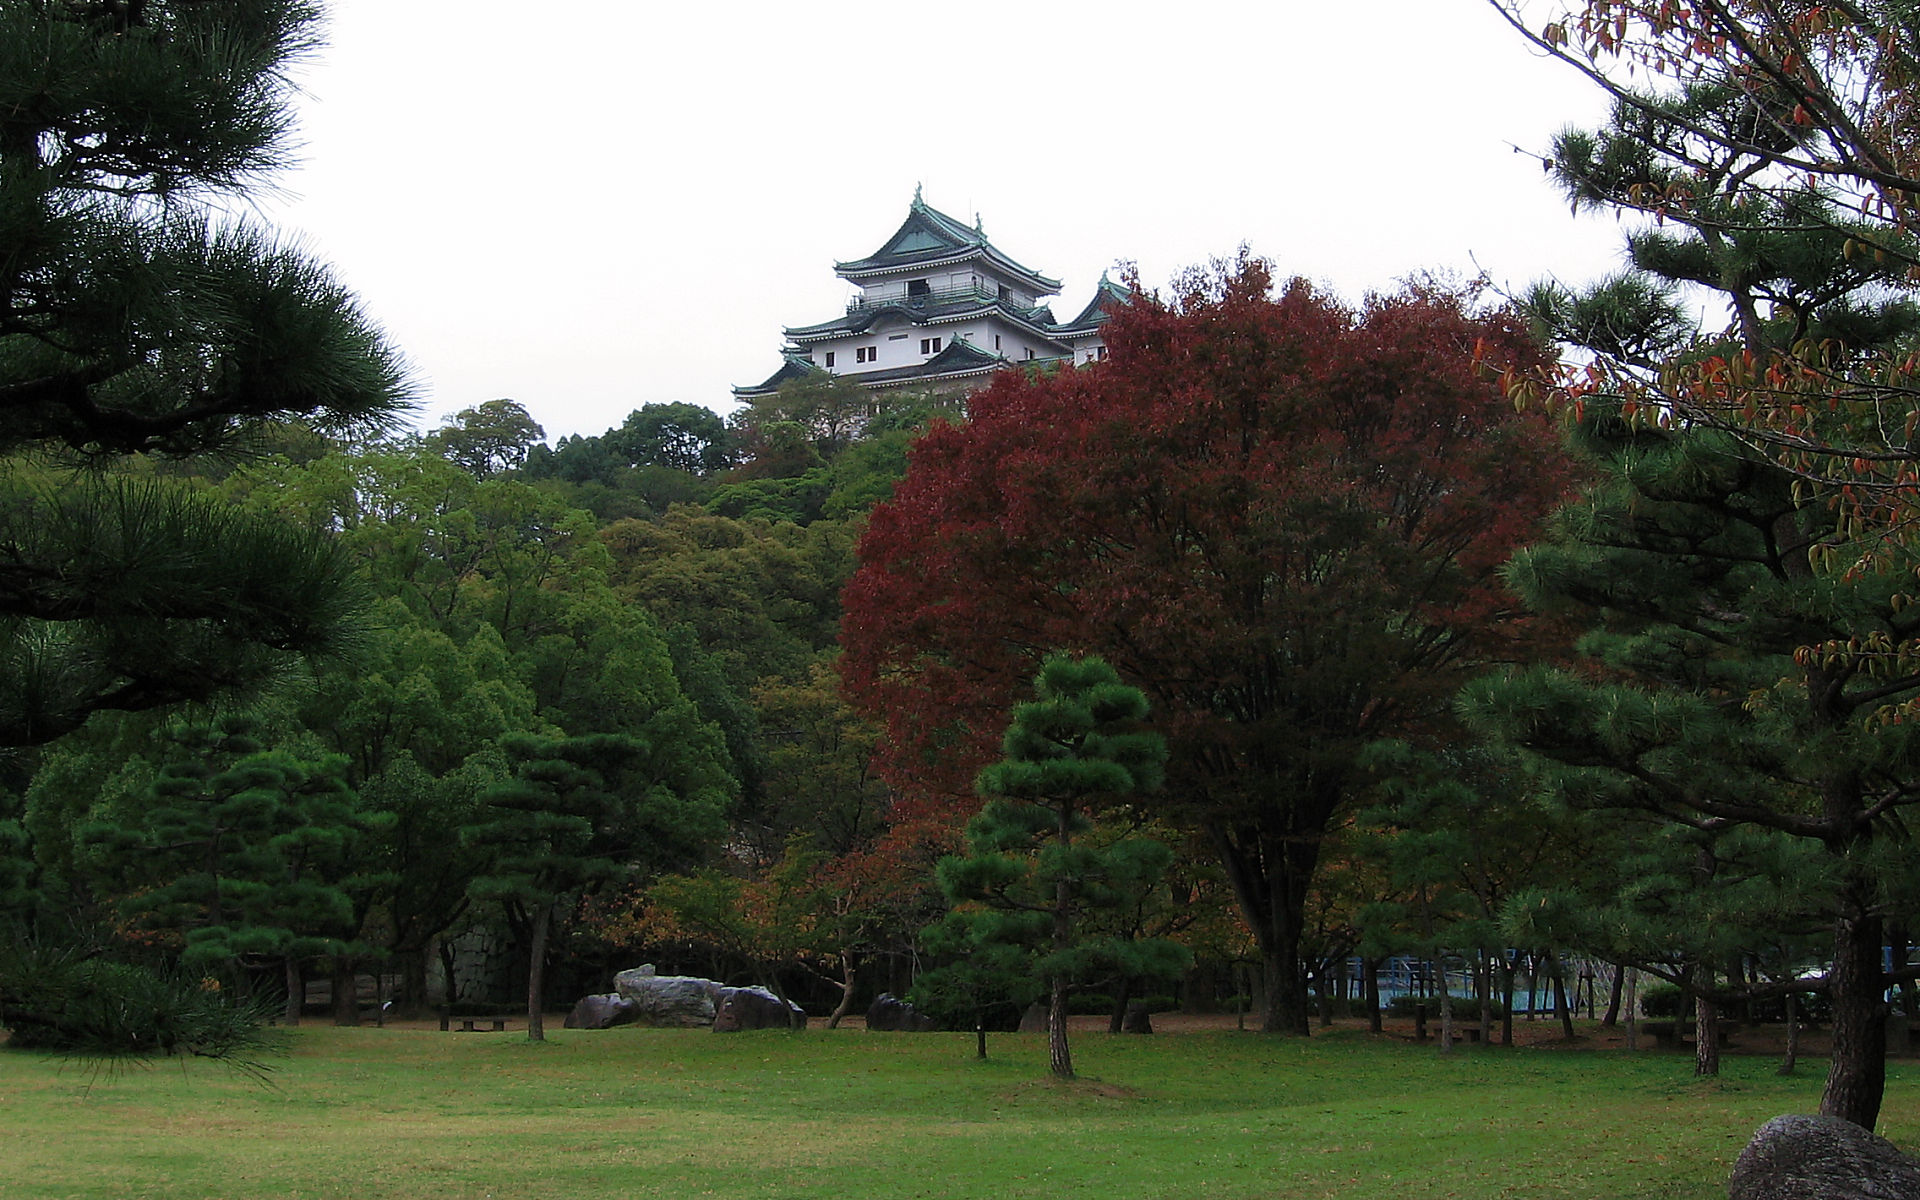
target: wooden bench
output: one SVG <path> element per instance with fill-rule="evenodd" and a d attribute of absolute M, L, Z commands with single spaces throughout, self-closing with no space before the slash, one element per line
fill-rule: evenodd
<path fill-rule="evenodd" d="M 459 1032 L 482 1032 L 475 1023 L 486 1018 L 463 1018 Z M 507 1023 L 506 1018 L 491 1018 L 491 1032 L 506 1032 Z"/>

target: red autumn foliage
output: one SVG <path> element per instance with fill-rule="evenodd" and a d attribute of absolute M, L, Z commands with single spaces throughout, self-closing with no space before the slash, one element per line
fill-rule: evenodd
<path fill-rule="evenodd" d="M 1421 286 L 1350 309 L 1296 279 L 1274 295 L 1268 263 L 1247 256 L 1185 277 L 1171 303 L 1142 296 L 1109 324 L 1107 362 L 1042 376 L 1007 371 L 971 401 L 968 423 L 938 426 L 915 445 L 908 477 L 871 519 L 845 599 L 842 674 L 852 701 L 886 726 L 879 766 L 909 806 L 961 819 L 975 807 L 970 780 L 995 751 L 1010 707 L 1047 650 L 1099 653 L 1148 694 L 1173 754 L 1161 809 L 1205 832 L 1220 853 L 1269 966 L 1269 1027 L 1306 1027 L 1304 986 L 1296 987 L 1298 923 L 1321 837 L 1343 802 L 1357 749 L 1373 737 L 1407 735 L 1443 722 L 1451 694 L 1466 675 L 1503 656 L 1523 622 L 1498 580 L 1498 568 L 1569 488 L 1569 468 L 1546 417 L 1513 411 L 1494 378 L 1503 366 L 1531 366 L 1538 353 L 1512 318 L 1471 314 L 1467 297 Z"/>

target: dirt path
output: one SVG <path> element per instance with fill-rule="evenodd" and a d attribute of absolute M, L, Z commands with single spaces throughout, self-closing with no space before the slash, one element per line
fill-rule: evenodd
<path fill-rule="evenodd" d="M 1575 1020 L 1575 1039 L 1565 1039 L 1557 1019 L 1524 1020 L 1513 1022 L 1514 1042 L 1520 1048 L 1584 1051 L 1623 1051 L 1629 1048 L 1626 1028 L 1604 1029 L 1597 1021 Z M 1243 1027 L 1234 1014 L 1190 1014 L 1170 1012 L 1152 1016 L 1155 1034 L 1180 1035 L 1185 1033 L 1235 1031 Z M 1737 1027 L 1724 1054 L 1779 1056 L 1784 1053 L 1784 1029 L 1778 1026 Z M 1802 1032 L 1799 1053 L 1808 1058 L 1824 1057 L 1830 1048 L 1826 1029 Z M 1415 1040 L 1412 1021 L 1387 1019 L 1379 1038 L 1410 1043 Z M 387 1020 L 385 1028 L 407 1031 L 439 1031 L 438 1018 Z M 1109 1020 L 1100 1016 L 1076 1016 L 1070 1024 L 1075 1033 L 1105 1033 Z M 1364 1033 L 1368 1027 L 1364 1019 L 1336 1020 L 1332 1029 Z M 836 1032 L 865 1032 L 863 1017 L 844 1018 Z M 547 1013 L 547 1028 L 561 1030 L 566 1012 Z M 1637 1046 L 1642 1053 L 1656 1051 L 1653 1039 L 1642 1031 Z M 524 1017 L 507 1018 L 507 1032 L 525 1032 Z M 1429 1020 L 1429 1040 L 1438 1039 L 1439 1021 Z M 815 1017 L 811 1029 L 824 1032 L 824 1019 Z M 307 1017 L 306 1024 L 327 1024 L 326 1017 Z M 1257 1030 L 1257 1020 L 1249 1018 L 1244 1028 L 1250 1033 Z M 491 1020 L 482 1018 L 475 1023 L 485 1031 Z M 1465 1045 L 1465 1023 L 1459 1026 L 1461 1043 Z M 1690 1046 L 1665 1053 L 1691 1053 Z M 453 1028 L 459 1031 L 462 1019 L 454 1018 Z M 1316 1034 L 1326 1028 L 1315 1022 Z M 1493 1036 L 1500 1037 L 1497 1022 Z"/>

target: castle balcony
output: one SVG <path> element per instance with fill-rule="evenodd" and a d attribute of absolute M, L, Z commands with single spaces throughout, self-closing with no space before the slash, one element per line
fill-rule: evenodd
<path fill-rule="evenodd" d="M 846 309 L 849 315 L 887 306 L 899 306 L 914 309 L 966 303 L 990 303 L 1003 299 L 996 290 L 982 285 L 971 285 L 956 288 L 930 289 L 876 299 L 863 295 L 849 301 Z"/>

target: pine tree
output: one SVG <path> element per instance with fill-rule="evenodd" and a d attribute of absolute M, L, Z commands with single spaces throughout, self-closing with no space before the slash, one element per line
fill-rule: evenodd
<path fill-rule="evenodd" d="M 1580 807 L 1638 815 L 1690 835 L 1695 852 L 1732 863 L 1723 840 L 1735 830 L 1796 843 L 1813 854 L 1740 852 L 1743 862 L 1779 864 L 1774 886 L 1830 928 L 1828 989 L 1834 1008 L 1833 1061 L 1822 1110 L 1872 1127 L 1884 1085 L 1882 944 L 1891 886 L 1910 873 L 1898 848 L 1901 813 L 1920 800 L 1920 731 L 1889 716 L 1920 691 L 1920 674 L 1868 670 L 1845 647 L 1891 646 L 1920 633 L 1920 611 L 1904 603 L 1898 579 L 1877 573 L 1817 574 L 1809 561 L 1836 532 L 1832 510 L 1806 500 L 1790 473 L 1746 455 L 1733 437 L 1710 429 L 1651 429 L 1594 406 L 1577 432 L 1604 475 L 1587 497 L 1558 514 L 1550 542 L 1516 556 L 1508 577 L 1531 605 L 1584 619 L 1592 628 L 1579 647 L 1597 670 L 1574 672 L 1540 667 L 1474 685 L 1462 696 L 1461 711 L 1480 732 L 1533 757 L 1565 800 Z M 1698 894 L 1734 883 L 1704 874 L 1687 885 Z M 1695 931 L 1692 944 L 1721 956 L 1728 948 Z"/>
<path fill-rule="evenodd" d="M 272 520 L 240 516 L 177 485 L 49 474 L 48 462 L 89 461 L 98 472 L 132 454 L 184 455 L 232 447 L 275 421 L 335 432 L 383 427 L 406 407 L 409 391 L 399 359 L 324 267 L 234 213 L 287 155 L 291 63 L 310 46 L 319 10 L 306 0 L 82 0 L 0 5 L 0 455 L 13 456 L 0 473 L 0 746 L 38 745 L 73 729 L 93 710 L 146 708 L 204 698 L 270 677 L 289 654 L 336 650 L 351 598 L 342 564 L 326 540 Z"/>
<path fill-rule="evenodd" d="M 527 968 L 529 1041 L 544 1040 L 544 966 L 556 909 L 569 899 L 634 873 L 637 869 L 686 859 L 709 847 L 721 831 L 720 812 L 707 790 L 685 787 L 675 757 L 698 754 L 698 747 L 669 740 L 653 745 L 641 736 L 607 733 L 551 739 L 511 734 L 501 745 L 516 765 L 514 778 L 488 790 L 480 797 L 484 815 L 461 830 L 462 842 L 487 854 L 490 863 L 470 887 L 474 898 L 499 902 L 522 936 Z"/>
<path fill-rule="evenodd" d="M 185 968 L 238 981 L 237 968 L 267 962 L 284 962 L 290 984 L 298 980 L 301 960 L 350 952 L 357 933 L 352 891 L 370 884 L 357 870 L 364 836 L 378 823 L 344 782 L 345 760 L 337 756 L 311 759 L 263 746 L 257 739 L 258 721 L 234 715 L 209 726 L 179 726 L 167 734 L 173 750 L 137 808 L 77 829 L 81 844 L 94 847 L 93 865 L 103 881 L 117 884 L 119 914 L 134 928 L 178 937 Z M 297 997 L 289 987 L 288 1012 L 297 1014 Z"/>
<path fill-rule="evenodd" d="M 1101 846 L 1085 840 L 1092 813 L 1160 785 L 1166 749 L 1162 738 L 1139 727 L 1148 707 L 1142 691 L 1124 684 L 1104 660 L 1055 654 L 1045 661 L 1035 681 L 1036 700 L 1016 706 L 1002 746 L 1006 757 L 981 771 L 976 786 L 992 800 L 967 827 L 968 856 L 943 859 L 937 873 L 950 900 L 984 907 L 972 916 L 987 942 L 1034 945 L 1033 969 L 1047 988 L 1050 1068 L 1057 1077 L 1073 1077 L 1067 1026 L 1068 996 L 1074 984 L 1111 969 L 1136 978 L 1175 975 L 1187 965 L 1186 951 L 1168 941 L 1089 936 L 1082 921 L 1089 909 L 1116 907 L 1156 884 L 1172 859 L 1166 846 L 1143 838 L 1123 838 Z"/>
<path fill-rule="evenodd" d="M 1756 94 L 1727 79 L 1698 80 L 1674 95 L 1643 95 L 1616 103 L 1609 124 L 1598 130 L 1567 130 L 1556 137 L 1547 164 L 1576 209 L 1657 215 L 1659 221 L 1636 228 L 1625 240 L 1630 269 L 1578 293 L 1554 282 L 1534 286 L 1524 306 L 1552 338 L 1580 346 L 1629 372 L 1655 375 L 1676 355 L 1693 358 L 1739 350 L 1761 357 L 1813 344 L 1856 351 L 1881 346 L 1920 327 L 1920 310 L 1903 298 L 1912 240 L 1848 212 L 1844 199 L 1829 185 L 1800 179 L 1765 188 L 1744 186 L 1766 165 L 1754 138 L 1781 140 L 1781 131 L 1755 123 Z M 1704 291 L 1723 302 L 1730 324 L 1724 335 L 1703 335 L 1686 306 Z M 1855 252 L 1867 244 L 1879 245 L 1881 253 Z"/>

